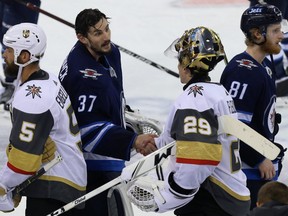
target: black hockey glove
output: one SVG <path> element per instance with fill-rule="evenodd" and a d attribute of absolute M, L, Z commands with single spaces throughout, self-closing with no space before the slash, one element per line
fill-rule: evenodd
<path fill-rule="evenodd" d="M 275 136 L 279 131 L 279 124 L 281 123 L 282 119 L 282 117 L 280 113 L 276 113 L 275 116 L 275 123 L 273 135 Z"/>
<path fill-rule="evenodd" d="M 134 110 L 132 110 L 132 108 L 128 105 L 125 106 L 125 111 L 132 112 L 134 112 Z"/>

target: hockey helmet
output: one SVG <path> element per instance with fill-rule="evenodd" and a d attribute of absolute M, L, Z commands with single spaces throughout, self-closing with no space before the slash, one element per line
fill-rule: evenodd
<path fill-rule="evenodd" d="M 271 24 L 281 23 L 282 19 L 282 14 L 280 10 L 275 6 L 267 4 L 257 4 L 255 5 L 250 7 L 243 12 L 241 19 L 240 27 L 244 34 L 247 36 L 250 29 L 255 28 L 265 27 L 264 31 L 266 31 L 266 27 Z"/>
<path fill-rule="evenodd" d="M 46 47 L 46 40 L 47 42 L 46 36 L 43 30 L 37 25 L 33 23 L 23 23 L 12 26 L 8 31 L 7 31 L 3 38 L 3 44 L 7 47 L 11 47 L 14 51 L 14 61 L 16 65 L 24 67 L 33 62 L 38 61 L 43 57 Z M 24 64 L 17 62 L 17 59 L 23 50 L 25 50 L 29 52 L 31 56 L 30 55 L 30 60 Z"/>
<path fill-rule="evenodd" d="M 218 35 L 212 30 L 205 27 L 201 26 L 199 27 L 193 28 L 189 30 L 185 31 L 181 38 L 176 40 L 173 44 L 174 48 L 177 53 L 178 60 L 183 67 L 189 67 L 192 73 L 197 73 L 208 72 L 212 70 L 217 64 L 219 62 L 224 59 L 225 55 L 224 48 Z"/>

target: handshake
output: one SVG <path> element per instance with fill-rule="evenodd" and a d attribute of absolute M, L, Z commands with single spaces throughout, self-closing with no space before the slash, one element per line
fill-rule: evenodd
<path fill-rule="evenodd" d="M 156 135 L 152 134 L 140 134 L 142 135 L 138 135 L 134 142 L 133 146 L 136 150 L 139 154 L 140 153 L 145 156 L 157 150 L 156 144 L 155 143 L 155 139 L 153 138 L 157 137 Z"/>

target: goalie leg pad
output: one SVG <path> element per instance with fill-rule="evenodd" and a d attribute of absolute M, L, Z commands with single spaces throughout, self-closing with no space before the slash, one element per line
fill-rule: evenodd
<path fill-rule="evenodd" d="M 122 183 L 111 188 L 108 192 L 107 196 L 108 210 L 109 216 L 132 216 L 134 215 L 131 203 L 127 196 L 127 185 L 124 183 Z"/>

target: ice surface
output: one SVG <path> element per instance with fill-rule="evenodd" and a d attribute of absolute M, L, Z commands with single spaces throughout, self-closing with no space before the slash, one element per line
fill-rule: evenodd
<path fill-rule="evenodd" d="M 166 48 L 187 29 L 201 25 L 211 28 L 218 33 L 224 45 L 228 59 L 245 49 L 244 37 L 239 27 L 240 17 L 243 11 L 248 7 L 249 1 L 245 0 L 151 0 L 139 0 L 135 1 L 125 0 L 100 0 L 96 1 L 88 0 L 75 1 L 67 0 L 50 0 L 42 2 L 41 8 L 73 24 L 77 14 L 85 8 L 98 8 L 111 18 L 112 40 L 116 44 L 177 72 L 177 60 L 166 57 L 163 53 Z M 170 105 L 183 89 L 178 79 L 161 70 L 122 52 L 122 65 L 124 76 L 124 85 L 127 102 L 133 109 L 139 109 L 142 114 L 156 119 L 164 124 Z M 41 63 L 42 68 L 53 73 L 58 73 L 62 63 L 71 48 L 76 41 L 76 36 L 72 28 L 41 14 L 39 18 L 39 23 L 47 34 L 48 43 L 45 56 Z M 0 166 L 5 162 L 5 147 L 8 142 L 8 138 L 11 126 L 8 113 L 0 107 Z M 280 99 L 278 108 L 282 114 L 282 122 L 277 139 L 280 143 L 287 144 L 288 123 L 287 101 Z M 221 62 L 211 74 L 212 81 L 218 81 L 225 64 Z M 20 206 L 13 212 L 4 215 L 11 216 L 24 216 L 24 202 L 22 201 Z M 288 184 L 287 159 L 284 160 L 284 168 L 281 180 Z M 151 216 L 160 214 L 142 212 L 134 208 L 136 216 Z M 167 216 L 173 216 L 171 211 L 160 215 Z"/>

